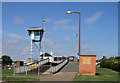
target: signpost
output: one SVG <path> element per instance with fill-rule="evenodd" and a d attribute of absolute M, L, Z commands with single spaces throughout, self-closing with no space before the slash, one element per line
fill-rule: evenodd
<path fill-rule="evenodd" d="M 76 54 L 79 56 L 80 54 L 80 52 Z"/>
<path fill-rule="evenodd" d="M 29 69 L 37 69 L 39 67 L 35 66 L 28 66 Z"/>

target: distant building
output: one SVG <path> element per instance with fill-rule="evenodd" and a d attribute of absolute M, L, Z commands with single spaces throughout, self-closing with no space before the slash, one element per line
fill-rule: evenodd
<path fill-rule="evenodd" d="M 38 62 L 38 60 L 34 60 L 34 62 Z"/>
<path fill-rule="evenodd" d="M 12 61 L 12 65 L 9 67 L 14 68 L 16 65 L 16 61 Z"/>
<path fill-rule="evenodd" d="M 34 63 L 32 62 L 32 58 L 28 58 L 27 61 L 27 65 Z"/>
<path fill-rule="evenodd" d="M 46 54 L 41 54 L 40 57 L 40 59 L 45 59 L 49 58 L 51 60 L 48 62 L 52 62 L 53 60 L 53 56 L 51 54 L 45 53 Z"/>
<path fill-rule="evenodd" d="M 74 56 L 70 56 L 68 57 L 69 61 L 78 61 L 78 58 Z"/>
<path fill-rule="evenodd" d="M 24 61 L 16 61 L 16 66 L 24 66 Z"/>
<path fill-rule="evenodd" d="M 53 59 L 53 63 L 59 63 L 67 59 L 67 57 L 63 56 L 54 56 Z"/>

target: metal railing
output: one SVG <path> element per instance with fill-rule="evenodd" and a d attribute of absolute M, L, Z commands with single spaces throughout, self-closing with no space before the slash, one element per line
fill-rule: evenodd
<path fill-rule="evenodd" d="M 26 73 L 27 75 L 28 71 L 30 71 L 34 69 L 29 69 L 29 66 L 37 66 L 39 69 L 39 65 L 40 66 L 49 62 L 49 58 L 45 59 L 43 59 L 39 61 L 28 65 L 16 67 L 14 69 L 14 74 Z M 38 70 L 38 72 L 39 72 L 39 71 Z"/>
<path fill-rule="evenodd" d="M 55 73 L 59 71 L 63 66 L 67 64 L 69 60 L 67 59 L 63 61 L 56 66 L 52 66 L 51 69 L 51 73 Z"/>

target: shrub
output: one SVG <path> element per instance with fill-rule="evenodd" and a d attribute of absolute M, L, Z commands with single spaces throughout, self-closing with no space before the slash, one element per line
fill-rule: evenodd
<path fill-rule="evenodd" d="M 112 57 L 101 61 L 100 66 L 102 68 L 107 68 L 112 69 L 116 71 L 120 71 L 119 68 L 120 70 L 120 60 L 119 62 L 118 58 Z"/>

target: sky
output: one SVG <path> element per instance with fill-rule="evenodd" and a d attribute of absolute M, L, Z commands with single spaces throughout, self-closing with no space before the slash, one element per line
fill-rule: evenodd
<path fill-rule="evenodd" d="M 25 60 L 29 57 L 31 57 L 30 52 L 30 39 L 28 34 L 26 30 L 26 28 L 35 27 L 39 27 L 43 28 L 43 22 L 42 24 L 43 14 L 46 21 L 45 26 L 45 37 L 44 37 L 42 42 L 45 41 L 45 51 L 49 53 L 52 51 L 53 52 L 53 56 L 77 56 L 76 54 L 78 51 L 78 35 L 77 37 L 74 35 L 79 33 L 79 27 L 78 22 L 79 24 L 79 19 L 77 14 L 69 14 L 65 13 L 69 10 L 72 11 L 80 12 L 81 14 L 81 54 L 96 54 L 98 59 L 103 58 L 101 57 L 106 56 L 107 58 L 111 57 L 118 56 L 118 3 L 116 2 L 3 2 L 2 5 L 2 29 L 0 32 L 1 35 L 2 33 L 2 44 L 3 54 L 9 55 L 13 60 Z M 37 49 L 34 45 L 34 57 L 38 57 Z"/>

